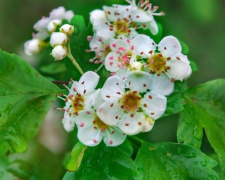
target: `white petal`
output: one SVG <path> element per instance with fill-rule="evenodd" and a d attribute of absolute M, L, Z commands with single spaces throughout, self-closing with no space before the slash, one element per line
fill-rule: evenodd
<path fill-rule="evenodd" d="M 113 22 L 117 21 L 118 17 L 115 15 L 116 9 L 113 7 L 103 6 L 103 8 L 105 12 L 106 16 L 109 21 Z"/>
<path fill-rule="evenodd" d="M 47 28 L 49 32 L 57 31 L 56 30 L 57 26 L 61 25 L 62 23 L 62 21 L 60 20 L 55 19 L 57 20 L 53 20 L 48 24 Z"/>
<path fill-rule="evenodd" d="M 125 141 L 126 137 L 127 136 L 123 134 L 118 128 L 114 127 L 110 127 L 110 131 L 109 129 L 107 129 L 105 134 L 104 135 L 103 139 L 106 145 L 109 146 L 117 146 L 121 144 Z"/>
<path fill-rule="evenodd" d="M 125 91 L 125 84 L 123 80 L 119 77 L 115 75 L 110 77 L 106 80 L 106 81 L 101 91 L 102 98 L 106 101 L 114 101 L 119 99 L 120 98 L 121 98 Z"/>
<path fill-rule="evenodd" d="M 110 31 L 107 27 L 106 29 L 102 29 L 97 31 L 96 34 L 97 36 L 101 38 L 105 41 L 109 40 L 113 38 L 114 38 L 115 34 L 115 32 L 114 31 Z"/>
<path fill-rule="evenodd" d="M 148 36 L 144 35 L 139 35 L 133 39 L 132 42 L 134 43 L 135 47 L 136 54 L 142 56 L 140 57 L 146 58 L 150 56 L 150 51 L 154 52 L 155 50 L 156 45 L 155 44 L 153 40 Z"/>
<path fill-rule="evenodd" d="M 69 11 L 66 11 L 64 15 L 64 19 L 66 19 L 69 23 L 71 20 L 74 16 L 74 12 L 71 10 L 67 10 Z"/>
<path fill-rule="evenodd" d="M 93 123 L 93 121 L 95 117 L 95 112 L 92 110 L 88 111 L 84 111 L 80 112 L 76 119 L 76 123 L 78 128 L 78 139 L 84 144 L 88 146 L 94 146 L 98 145 L 101 141 L 102 139 L 102 135 L 100 131 L 100 129 L 95 129 Z"/>
<path fill-rule="evenodd" d="M 95 10 L 91 12 L 90 15 L 90 20 L 93 25 L 95 22 L 96 21 L 102 20 L 103 21 L 107 20 L 105 12 L 102 10 Z"/>
<path fill-rule="evenodd" d="M 44 40 L 50 36 L 48 32 L 46 31 L 48 30 L 42 30 L 40 31 L 34 35 L 34 38 L 41 39 L 39 40 Z"/>
<path fill-rule="evenodd" d="M 110 52 L 106 57 L 105 62 L 105 67 L 108 71 L 113 72 L 115 72 L 119 70 L 120 68 L 118 65 L 122 64 L 119 62 L 120 55 L 114 52 Z"/>
<path fill-rule="evenodd" d="M 33 55 L 39 53 L 41 50 L 41 45 L 42 41 L 38 39 L 34 39 L 26 41 L 24 45 L 25 51 L 26 54 L 29 55 Z"/>
<path fill-rule="evenodd" d="M 139 133 L 142 129 L 145 117 L 146 116 L 142 113 L 137 113 L 135 112 L 134 114 L 130 113 L 124 113 L 119 122 L 118 126 L 122 132 L 128 135 L 134 135 Z"/>
<path fill-rule="evenodd" d="M 132 8 L 131 12 L 132 10 L 131 16 L 132 14 L 132 20 L 135 22 L 147 22 L 152 21 L 153 18 L 151 14 L 147 14 L 146 12 L 142 10 L 137 7 L 132 7 Z"/>
<path fill-rule="evenodd" d="M 116 102 L 104 102 L 99 108 L 97 112 L 98 117 L 106 124 L 112 126 L 116 126 L 119 121 L 120 118 L 122 113 L 123 113 L 123 110 L 120 108 L 120 104 L 119 103 L 115 101 Z"/>
<path fill-rule="evenodd" d="M 167 71 L 169 72 L 167 72 L 170 77 L 176 80 L 180 80 L 181 81 L 186 78 L 190 75 L 190 66 L 189 62 L 184 61 L 180 60 L 171 60 L 167 62 L 167 65 L 170 66 L 170 70 Z"/>
<path fill-rule="evenodd" d="M 46 30 L 47 28 L 48 23 L 52 20 L 51 19 L 46 17 L 45 17 L 41 19 L 36 23 L 35 23 L 33 27 L 36 31 L 40 31 L 44 29 Z"/>
<path fill-rule="evenodd" d="M 147 25 L 147 26 L 150 30 L 153 35 L 154 35 L 158 34 L 159 30 L 158 26 L 155 20 L 153 18 L 153 20 L 145 24 Z"/>
<path fill-rule="evenodd" d="M 173 36 L 166 36 L 168 37 L 164 37 L 161 41 L 158 46 L 159 51 L 164 55 L 162 56 L 169 57 L 175 57 L 179 54 L 181 53 L 181 46 L 178 40 Z"/>
<path fill-rule="evenodd" d="M 72 117 L 70 117 L 68 112 L 65 112 L 64 115 L 62 122 L 63 125 L 65 130 L 68 132 L 72 131 L 74 129 L 75 125 L 74 117 L 70 116 Z"/>
<path fill-rule="evenodd" d="M 130 46 L 128 42 L 127 43 L 127 38 L 125 39 L 117 39 L 113 41 L 112 42 L 110 45 L 111 50 L 113 51 L 124 50 L 125 53 L 129 48 L 130 50 Z"/>
<path fill-rule="evenodd" d="M 84 92 L 84 86 L 79 83 L 80 82 L 74 81 L 76 82 L 73 82 L 71 89 L 73 92 L 78 92 L 76 93 L 83 94 Z"/>
<path fill-rule="evenodd" d="M 68 39 L 66 35 L 66 34 L 59 32 L 54 32 L 51 34 L 50 43 L 52 47 L 54 47 L 58 45 L 66 45 Z"/>
<path fill-rule="evenodd" d="M 50 16 L 48 16 L 52 19 L 63 19 L 64 17 L 65 12 L 65 8 L 61 6 L 57 8 L 52 10 L 50 13 Z"/>
<path fill-rule="evenodd" d="M 128 89 L 129 87 L 131 91 L 145 92 L 148 88 L 149 89 L 152 82 L 152 79 L 151 79 L 149 74 L 145 72 L 139 71 L 132 71 L 134 72 L 130 72 L 126 79 L 126 86 Z"/>
<path fill-rule="evenodd" d="M 146 117 L 144 122 L 143 127 L 141 132 L 148 132 L 153 128 L 154 124 L 154 120 L 148 117 Z"/>
<path fill-rule="evenodd" d="M 67 48 L 64 46 L 58 45 L 54 47 L 52 51 L 52 55 L 55 59 L 56 61 L 61 60 L 66 57 L 67 53 Z"/>
<path fill-rule="evenodd" d="M 101 94 L 101 90 L 99 89 L 97 90 L 93 93 L 87 97 L 85 95 L 85 110 L 87 106 L 88 110 L 89 108 L 94 107 L 95 110 L 97 110 L 104 101 L 102 98 Z"/>
<path fill-rule="evenodd" d="M 141 106 L 146 114 L 146 115 L 155 120 L 159 118 L 164 112 L 166 110 L 166 106 L 167 100 L 165 97 L 165 96 L 158 94 L 152 91 L 150 92 L 148 92 L 141 101 Z"/>
<path fill-rule="evenodd" d="M 155 73 L 154 75 L 151 75 L 152 79 L 153 80 L 151 85 L 150 88 L 151 90 L 156 92 L 162 95 L 169 95 L 173 92 L 174 88 L 174 83 L 170 81 L 172 80 L 166 75 L 162 74 L 159 76 L 158 77 Z"/>
<path fill-rule="evenodd" d="M 89 72 L 84 73 L 81 78 L 80 77 L 79 83 L 83 85 L 85 90 L 86 90 L 87 93 L 93 91 L 96 87 L 99 81 L 100 76 L 96 73 L 92 71 L 87 71 Z"/>

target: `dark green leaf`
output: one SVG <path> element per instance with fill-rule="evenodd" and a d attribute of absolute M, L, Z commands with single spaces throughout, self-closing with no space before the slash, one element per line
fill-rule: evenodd
<path fill-rule="evenodd" d="M 126 148 L 116 147 L 106 147 L 103 143 L 95 147 L 88 147 L 86 151 L 85 152 L 83 159 L 79 168 L 76 173 L 71 173 L 67 172 L 63 179 L 64 180 L 76 179 L 83 180 L 91 180 L 96 179 L 103 180 L 107 179 L 130 180 L 140 179 L 140 177 L 135 164 L 128 154 L 127 152 L 124 152 Z"/>
<path fill-rule="evenodd" d="M 198 148 L 201 146 L 202 132 L 204 128 L 209 141 L 212 146 L 219 157 L 220 163 L 223 170 L 225 170 L 225 109 L 225 95 L 224 91 L 225 87 L 225 80 L 214 80 L 187 90 L 184 94 L 184 97 L 186 102 L 185 109 L 181 114 L 178 131 L 178 141 L 182 141 L 186 144 L 192 145 Z"/>
<path fill-rule="evenodd" d="M 135 161 L 137 165 L 139 171 L 143 177 L 143 179 L 171 180 L 180 180 L 193 179 L 198 180 L 207 179 L 211 180 L 214 179 L 218 179 L 218 174 L 211 169 L 216 166 L 217 162 L 211 159 L 204 154 L 199 150 L 187 145 L 176 144 L 172 143 L 162 143 L 153 145 L 143 142 L 143 143 L 138 153 Z"/>
<path fill-rule="evenodd" d="M 164 117 L 170 115 L 175 114 L 183 110 L 184 109 L 183 104 L 184 106 L 184 98 L 182 97 L 182 93 L 187 89 L 187 85 L 185 81 L 181 82 L 180 81 L 176 81 L 175 84 L 175 88 L 173 93 L 169 96 L 168 95 L 167 102 L 167 108 L 163 116 Z"/>
<path fill-rule="evenodd" d="M 0 51 L 0 94 L 1 98 L 0 109 L 0 144 L 1 142 L 0 150 L 0 154 L 4 154 L 5 152 L 10 151 L 23 152 L 26 148 L 28 142 L 32 139 L 39 129 L 40 125 L 51 105 L 51 101 L 55 98 L 55 94 L 63 91 L 43 77 L 35 70 L 29 65 L 19 57 L 15 55 L 11 55 L 5 52 Z"/>

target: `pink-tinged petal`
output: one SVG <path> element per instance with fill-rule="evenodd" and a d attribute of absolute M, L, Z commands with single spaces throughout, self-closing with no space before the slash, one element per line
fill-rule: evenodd
<path fill-rule="evenodd" d="M 190 65 L 188 61 L 184 61 L 181 59 L 179 60 L 172 60 L 167 62 L 167 64 L 170 68 L 167 72 L 170 77 L 176 80 L 180 80 L 181 81 L 185 79 L 190 76 L 191 71 L 190 70 Z"/>
<path fill-rule="evenodd" d="M 181 47 L 180 43 L 177 38 L 176 38 L 173 36 L 166 36 L 168 37 L 164 37 L 161 41 L 158 46 L 159 51 L 162 53 L 164 57 L 168 58 L 169 57 L 175 57 L 179 54 L 181 53 Z"/>
<path fill-rule="evenodd" d="M 129 87 L 131 91 L 145 92 L 148 89 L 150 89 L 150 86 L 152 82 L 152 79 L 151 79 L 149 74 L 145 72 L 139 71 L 134 71 L 129 73 L 126 79 L 126 86 L 128 89 Z"/>
<path fill-rule="evenodd" d="M 119 122 L 118 126 L 122 132 L 126 134 L 127 135 L 134 135 L 139 133 L 140 132 L 141 132 L 145 118 L 145 117 L 144 113 L 140 113 L 134 112 L 135 113 L 130 112 L 132 113 L 124 113 Z"/>
<path fill-rule="evenodd" d="M 109 77 L 106 81 L 101 91 L 102 98 L 106 101 L 115 101 L 122 97 L 123 93 L 124 95 L 125 89 L 125 84 L 123 80 L 119 77 L 116 75 Z"/>
<path fill-rule="evenodd" d="M 148 92 L 141 101 L 141 106 L 147 116 L 148 116 L 154 120 L 155 120 L 162 116 L 166 109 L 167 100 L 165 96 L 158 94 L 152 91 L 150 92 Z"/>
<path fill-rule="evenodd" d="M 108 71 L 113 72 L 117 72 L 120 68 L 121 63 L 119 61 L 120 55 L 114 52 L 110 52 L 106 57 L 105 62 L 105 67 Z"/>
<path fill-rule="evenodd" d="M 150 87 L 151 90 L 158 93 L 162 95 L 169 95 L 173 92 L 174 88 L 174 84 L 168 76 L 164 74 L 162 74 L 159 76 L 158 77 L 155 73 L 154 75 L 151 75 L 152 79 L 152 83 Z"/>
<path fill-rule="evenodd" d="M 112 126 L 116 126 L 118 123 L 123 112 L 123 111 L 120 106 L 120 104 L 116 101 L 114 102 L 105 102 L 101 105 L 97 111 L 97 114 L 98 116 L 101 120 L 102 121 L 106 124 Z"/>
<path fill-rule="evenodd" d="M 62 120 L 62 123 L 64 127 L 64 129 L 68 132 L 69 132 L 73 130 L 75 126 L 74 117 L 70 116 L 70 115 L 67 111 L 66 113 L 65 111 L 64 116 Z"/>
<path fill-rule="evenodd" d="M 132 42 L 134 43 L 136 54 L 144 58 L 146 58 L 150 56 L 151 56 L 152 53 L 154 53 L 156 46 L 155 42 L 148 36 L 144 35 L 139 35 L 133 39 Z"/>
<path fill-rule="evenodd" d="M 119 52 L 123 53 L 127 51 L 128 49 L 129 51 L 130 46 L 129 48 L 129 44 L 126 39 L 128 38 L 124 38 L 122 39 L 117 39 L 111 42 L 110 47 L 112 51 L 116 52 L 120 53 Z"/>
<path fill-rule="evenodd" d="M 119 128 L 113 127 L 109 127 L 111 128 L 107 129 L 105 133 L 104 132 L 104 136 L 103 139 L 107 147 L 108 146 L 117 146 L 121 144 L 125 141 L 126 137 L 126 135 L 122 133 L 123 132 L 118 129 Z"/>
<path fill-rule="evenodd" d="M 84 90 L 85 89 L 87 93 L 92 91 L 95 90 L 96 87 L 99 81 L 100 76 L 96 73 L 92 71 L 87 71 L 89 72 L 84 73 L 81 78 L 80 77 L 79 83 L 84 86 Z"/>

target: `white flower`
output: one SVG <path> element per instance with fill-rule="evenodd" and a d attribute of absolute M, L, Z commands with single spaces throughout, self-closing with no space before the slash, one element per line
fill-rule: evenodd
<path fill-rule="evenodd" d="M 61 25 L 62 23 L 62 21 L 57 19 L 55 20 L 51 20 L 53 21 L 49 22 L 47 28 L 49 32 L 53 32 L 56 31 L 57 26 Z"/>
<path fill-rule="evenodd" d="M 123 39 L 118 39 L 111 42 L 110 46 L 111 52 L 109 53 L 108 54 L 105 59 L 105 66 L 108 71 L 117 73 L 117 75 L 122 76 L 127 73 L 128 70 L 130 70 L 130 64 L 132 64 L 136 59 L 135 47 L 134 46 L 131 40 L 127 38 L 125 40 L 125 38 Z M 132 68 L 131 69 L 132 71 Z"/>
<path fill-rule="evenodd" d="M 74 27 L 68 24 L 64 24 L 64 25 L 60 27 L 60 32 L 61 32 L 69 36 L 74 32 Z"/>
<path fill-rule="evenodd" d="M 99 144 L 102 140 L 103 139 L 106 145 L 109 146 L 117 146 L 121 144 L 125 141 L 126 137 L 119 129 L 115 127 L 111 127 L 100 120 L 98 116 L 97 117 L 96 109 L 103 103 L 103 99 L 101 97 L 100 89 L 91 95 L 93 96 L 88 98 L 92 99 L 93 107 L 84 111 L 80 112 L 75 121 L 77 125 L 78 129 L 78 139 L 84 144 L 88 146 L 95 146 Z"/>
<path fill-rule="evenodd" d="M 80 79 L 79 82 L 75 81 L 72 85 L 70 89 L 68 88 L 69 89 L 69 93 L 65 100 L 66 104 L 63 110 L 65 111 L 63 120 L 62 122 L 66 131 L 72 131 L 75 125 L 75 121 L 80 112 L 84 111 L 85 109 L 89 109 L 93 106 L 95 101 L 91 100 L 96 97 L 93 94 L 97 85 L 99 80 L 99 77 L 95 72 L 89 71 L 85 73 L 84 73 Z"/>
<path fill-rule="evenodd" d="M 61 45 L 58 45 L 54 47 L 52 51 L 52 56 L 54 57 L 56 61 L 61 60 L 65 58 L 67 54 L 67 48 L 66 47 Z"/>
<path fill-rule="evenodd" d="M 102 97 L 105 101 L 99 108 L 97 112 L 98 117 L 105 123 L 111 126 L 115 126 L 119 127 L 121 131 L 128 135 L 133 135 L 138 133 L 142 131 L 146 131 L 148 126 L 144 125 L 148 119 L 148 117 L 155 120 L 159 118 L 164 112 L 166 108 L 166 98 L 163 96 L 153 91 L 147 91 L 151 84 L 151 79 L 147 73 L 143 72 L 134 71 L 129 74 L 125 82 L 119 77 L 115 75 L 107 79 L 101 91 Z"/>
<path fill-rule="evenodd" d="M 50 43 L 52 47 L 59 45 L 66 45 L 67 41 L 67 37 L 66 34 L 59 32 L 55 32 L 53 33 L 52 34 L 50 39 Z"/>
<path fill-rule="evenodd" d="M 33 28 L 35 29 L 33 30 L 40 31 L 47 28 L 48 25 L 51 20 L 50 18 L 46 17 L 42 17 L 42 19 L 38 20 L 38 22 L 34 24 Z"/>
<path fill-rule="evenodd" d="M 33 55 L 39 53 L 41 50 L 42 49 L 43 41 L 42 41 L 39 39 L 31 39 L 33 40 L 29 40 L 24 43 L 25 53 L 28 55 Z"/>
<path fill-rule="evenodd" d="M 158 32 L 158 27 L 156 21 L 155 21 L 153 16 L 161 16 L 165 14 L 163 12 L 157 13 L 155 12 L 158 10 L 158 6 L 151 6 L 153 5 L 149 3 L 149 0 L 142 1 L 141 0 L 137 6 L 135 0 L 125 0 L 130 4 L 131 4 L 130 13 L 132 21 L 142 24 L 144 28 L 149 28 L 153 35 L 157 34 Z"/>
<path fill-rule="evenodd" d="M 154 41 L 149 37 L 145 35 L 140 35 L 133 39 L 133 43 L 135 44 L 136 49 L 136 54 L 143 58 L 147 59 L 146 65 L 145 65 L 144 69 L 152 75 L 153 81 L 150 87 L 154 91 L 164 95 L 168 95 L 172 93 L 174 88 L 174 81 L 178 80 L 182 81 L 191 75 L 191 70 L 190 63 L 185 55 L 181 54 L 181 46 L 179 42 L 176 38 L 172 36 L 168 36 L 162 39 L 158 45 L 158 49 Z"/>
<path fill-rule="evenodd" d="M 64 7 L 60 6 L 62 7 L 59 7 L 55 9 L 53 9 L 50 13 L 49 17 L 51 18 L 49 19 L 57 19 L 61 20 L 65 19 L 69 21 L 71 20 L 74 15 L 75 14 L 71 11 L 66 11 Z"/>

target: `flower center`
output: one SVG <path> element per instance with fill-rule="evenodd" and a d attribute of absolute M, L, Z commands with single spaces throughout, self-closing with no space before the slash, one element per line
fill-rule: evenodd
<path fill-rule="evenodd" d="M 137 91 L 127 91 L 121 99 L 120 98 L 121 108 L 123 109 L 127 112 L 133 111 L 137 111 L 139 108 L 141 97 Z"/>
<path fill-rule="evenodd" d="M 84 109 L 84 97 L 80 94 L 75 95 L 77 96 L 73 96 L 75 97 L 71 99 L 72 103 L 72 107 L 75 114 Z"/>
<path fill-rule="evenodd" d="M 165 73 L 166 65 L 166 60 L 162 55 L 162 54 L 157 53 L 155 54 L 149 58 L 147 60 L 147 65 L 148 65 L 150 70 L 149 73 L 156 73 L 160 75 L 160 73 Z"/>
<path fill-rule="evenodd" d="M 129 22 L 129 20 L 119 20 L 115 22 L 114 21 L 113 25 L 115 29 L 115 31 L 117 35 L 124 34 L 129 34 L 130 33 L 130 29 L 128 24 Z"/>
<path fill-rule="evenodd" d="M 95 118 L 93 122 L 94 127 L 97 128 L 102 129 L 100 130 L 104 131 L 109 128 L 109 126 L 103 122 L 101 121 L 97 115 L 95 115 Z"/>

